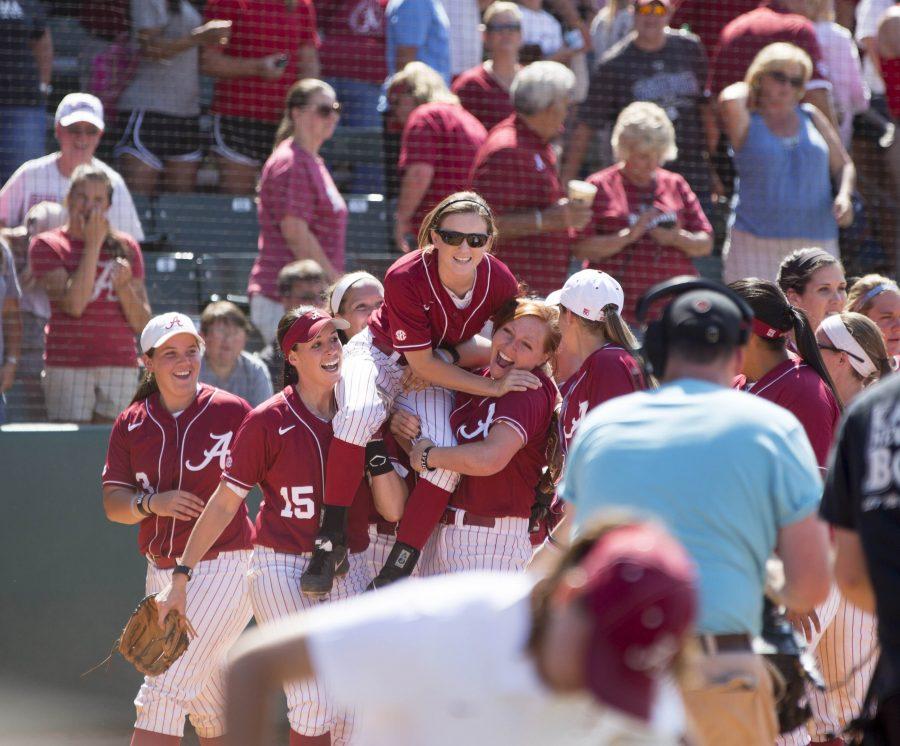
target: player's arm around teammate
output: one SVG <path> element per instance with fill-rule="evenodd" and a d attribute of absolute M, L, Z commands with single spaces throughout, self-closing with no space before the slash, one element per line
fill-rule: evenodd
<path fill-rule="evenodd" d="M 364 474 L 365 446 L 384 424 L 392 403 L 419 415 L 423 435 L 439 445 L 453 445 L 449 422 L 454 390 L 486 397 L 540 386 L 538 379 L 527 371 L 515 371 L 498 381 L 473 374 L 452 363 L 453 348 L 472 339 L 504 303 L 517 295 L 518 285 L 509 269 L 489 253 L 496 234 L 493 215 L 484 200 L 473 192 L 458 192 L 444 199 L 424 218 L 419 234 L 419 249 L 399 258 L 386 273 L 384 304 L 370 316 L 367 329 L 348 343 L 342 380 L 337 389 L 338 411 L 333 422 L 335 440 L 329 453 L 323 516 L 315 555 L 303 579 L 303 592 L 315 595 L 330 592 L 336 567 L 345 551 L 347 512 Z M 408 501 L 406 513 L 388 563 L 400 577 L 412 571 L 411 554 L 418 553 L 447 503 L 458 477 L 451 472 L 436 469 L 419 480 Z M 401 383 L 406 368 L 431 385 L 421 390 L 404 391 Z M 451 348 L 447 354 L 439 347 Z"/>
<path fill-rule="evenodd" d="M 156 746 L 179 743 L 184 729 L 184 717 L 189 716 L 202 744 L 216 744 L 224 729 L 221 670 L 228 650 L 252 617 L 247 580 L 253 528 L 245 507 L 237 512 L 188 568 L 177 565 L 194 523 L 216 486 L 229 457 L 230 443 L 250 407 L 241 398 L 198 382 L 203 343 L 190 319 L 181 313 L 167 313 L 150 320 L 140 335 L 146 372 L 131 405 L 118 417 L 113 427 L 103 474 L 103 503 L 108 518 L 115 523 L 140 524 L 138 541 L 141 553 L 148 559 L 146 594 L 158 594 L 169 582 L 173 571 L 193 574 L 191 599 L 182 608 L 197 633 L 186 652 L 164 674 L 146 677 L 134 703 L 137 709 L 133 746 Z"/>

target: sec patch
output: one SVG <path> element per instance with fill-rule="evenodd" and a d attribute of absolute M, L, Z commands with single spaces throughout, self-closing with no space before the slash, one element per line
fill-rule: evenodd
<path fill-rule="evenodd" d="M 407 337 L 407 335 L 405 331 L 401 329 L 397 329 L 395 333 L 395 338 L 399 341 L 404 341 Z"/>

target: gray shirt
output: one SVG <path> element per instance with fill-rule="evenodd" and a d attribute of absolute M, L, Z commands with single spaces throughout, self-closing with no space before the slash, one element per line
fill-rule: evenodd
<path fill-rule="evenodd" d="M 15 269 L 13 254 L 5 244 L 0 243 L 0 312 L 8 299 L 20 299 L 21 293 Z M 0 322 L 0 366 L 5 360 L 3 326 Z"/>
<path fill-rule="evenodd" d="M 187 50 L 168 59 L 155 61 L 142 57 L 134 78 L 119 100 L 118 106 L 122 110 L 132 110 L 141 109 L 179 117 L 199 116 L 199 55 L 197 46 L 193 46 Z M 202 24 L 202 17 L 187 0 L 182 0 L 180 13 L 175 14 L 168 12 L 166 0 L 131 0 L 132 28 L 135 35 L 141 30 L 162 28 L 162 38 L 170 40 L 186 36 L 196 27 Z"/>
<path fill-rule="evenodd" d="M 199 379 L 202 382 L 220 388 L 244 399 L 254 408 L 273 395 L 272 385 L 266 365 L 256 357 L 246 352 L 242 352 L 230 376 L 226 379 L 219 378 L 211 369 L 203 358 Z"/>

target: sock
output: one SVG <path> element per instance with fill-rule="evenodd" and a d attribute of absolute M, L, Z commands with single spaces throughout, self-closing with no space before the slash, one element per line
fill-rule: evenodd
<path fill-rule="evenodd" d="M 432 484 L 424 479 L 419 479 L 410 495 L 397 531 L 397 541 L 402 542 L 418 549 L 422 550 L 444 511 L 449 503 L 451 493 Z"/>
<path fill-rule="evenodd" d="M 181 737 L 177 736 L 163 734 L 135 728 L 131 742 L 131 746 L 179 746 L 181 743 Z"/>
<path fill-rule="evenodd" d="M 303 735 L 291 729 L 290 731 L 289 746 L 331 746 L 331 733 L 327 732 L 321 735 L 315 736 L 311 736 Z"/>
<path fill-rule="evenodd" d="M 333 438 L 328 453 L 326 468 L 326 483 L 324 501 L 325 506 L 342 506 L 347 507 L 352 504 L 359 485 L 363 478 L 365 466 L 365 447 L 351 444 L 337 438 Z"/>
<path fill-rule="evenodd" d="M 346 525 L 348 508 L 344 506 L 327 505 L 323 505 L 321 513 L 321 523 L 319 531 L 319 536 L 335 539 L 340 543 L 346 543 Z"/>

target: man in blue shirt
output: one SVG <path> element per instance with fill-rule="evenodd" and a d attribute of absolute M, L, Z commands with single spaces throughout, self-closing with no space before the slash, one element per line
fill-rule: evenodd
<path fill-rule="evenodd" d="M 696 563 L 700 581 L 700 604 L 697 631 L 702 653 L 700 687 L 684 691 L 687 708 L 704 743 L 772 743 L 778 733 L 771 682 L 761 660 L 752 653 L 751 638 L 760 634 L 764 589 L 792 611 L 807 612 L 827 597 L 830 580 L 827 531 L 816 515 L 822 487 L 814 454 L 802 426 L 789 411 L 729 387 L 741 367 L 747 324 L 733 295 L 725 287 L 688 290 L 669 304 L 660 322 L 666 346 L 661 388 L 613 399 L 592 411 L 583 422 L 568 458 L 562 496 L 575 506 L 575 530 L 599 510 L 620 506 L 649 513 L 663 522 L 683 544 Z M 780 587 L 766 588 L 767 561 L 775 551 L 783 562 L 784 577 Z"/>
<path fill-rule="evenodd" d="M 387 29 L 386 36 L 386 46 L 387 64 L 389 75 L 404 68 L 407 63 L 416 60 L 423 62 L 443 76 L 449 87 L 451 80 L 450 29 L 448 16 L 440 0 L 390 0 L 386 10 Z"/>

